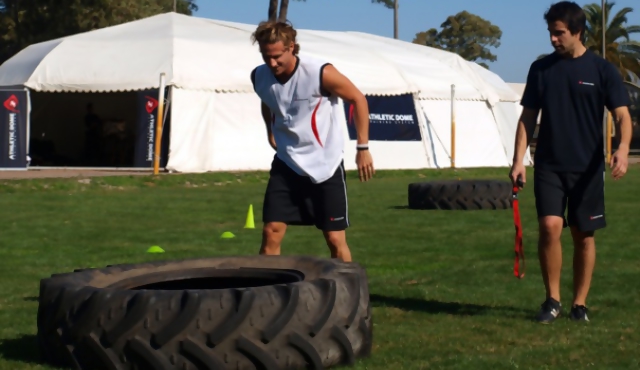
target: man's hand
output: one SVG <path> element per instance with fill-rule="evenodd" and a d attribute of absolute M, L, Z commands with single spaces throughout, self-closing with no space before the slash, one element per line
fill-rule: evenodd
<path fill-rule="evenodd" d="M 632 119 L 628 107 L 624 106 L 615 108 L 612 112 L 618 132 L 620 136 L 620 143 L 618 148 L 614 154 L 611 157 L 609 165 L 612 170 L 611 173 L 614 179 L 617 180 L 621 178 L 626 174 L 628 167 L 628 157 L 630 149 L 630 145 L 632 134 Z"/>
<path fill-rule="evenodd" d="M 509 176 L 512 182 L 513 186 L 523 186 L 526 182 L 526 168 L 522 162 L 529 144 L 532 140 L 534 131 L 537 123 L 537 117 L 539 113 L 539 110 L 525 107 L 523 110 L 518 122 L 518 127 L 516 133 L 514 151 L 513 164 Z M 522 182 L 522 184 L 517 183 L 519 178 Z"/>
<path fill-rule="evenodd" d="M 361 182 L 368 181 L 375 174 L 375 170 L 373 166 L 373 162 L 372 157 L 369 150 L 358 150 L 356 157 L 356 163 L 358 168 L 359 176 Z"/>
<path fill-rule="evenodd" d="M 609 165 L 612 170 L 611 173 L 614 179 L 617 180 L 621 178 L 626 174 L 628 167 L 628 160 L 629 148 L 621 144 L 617 151 L 612 155 L 610 161 Z"/>
<path fill-rule="evenodd" d="M 519 177 L 522 182 L 522 186 L 527 183 L 526 182 L 526 170 L 525 166 L 521 163 L 514 163 L 511 169 L 510 174 L 509 176 L 512 182 L 513 186 L 517 186 L 520 187 L 520 184 L 518 184 L 518 179 Z"/>

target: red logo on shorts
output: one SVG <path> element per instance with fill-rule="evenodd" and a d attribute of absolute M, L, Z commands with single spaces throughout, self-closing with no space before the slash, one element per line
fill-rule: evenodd
<path fill-rule="evenodd" d="M 145 104 L 146 111 L 150 114 L 152 114 L 155 109 L 157 108 L 158 104 L 157 98 L 156 100 L 155 98 L 148 96 L 145 97 L 148 99 L 146 105 Z"/>
<path fill-rule="evenodd" d="M 17 109 L 19 102 L 16 96 L 15 95 L 11 95 L 4 103 L 4 107 L 8 110 L 15 113 L 20 113 Z"/>

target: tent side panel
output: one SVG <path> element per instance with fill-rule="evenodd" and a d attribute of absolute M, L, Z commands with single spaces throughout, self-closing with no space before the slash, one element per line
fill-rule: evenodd
<path fill-rule="evenodd" d="M 509 165 L 512 165 L 512 163 L 517 126 L 522 109 L 519 102 L 500 102 L 492 109 L 496 118 L 498 130 L 500 131 L 501 139 L 503 143 Z M 524 161 L 525 165 L 532 165 L 532 160 L 529 149 L 525 154 Z"/>
<path fill-rule="evenodd" d="M 504 146 L 491 111 L 486 102 L 479 101 L 456 101 L 456 167 L 460 168 L 483 167 L 494 167 L 509 166 L 505 153 Z M 419 100 L 421 105 L 428 119 L 427 131 L 432 139 L 435 155 L 434 159 L 438 167 L 449 167 L 451 163 L 451 101 Z"/>
<path fill-rule="evenodd" d="M 268 143 L 265 124 L 262 119 L 259 99 L 255 93 L 238 93 L 228 94 L 175 88 L 173 92 L 172 123 L 170 146 L 170 157 L 166 169 L 180 172 L 239 171 L 269 170 L 275 153 Z"/>

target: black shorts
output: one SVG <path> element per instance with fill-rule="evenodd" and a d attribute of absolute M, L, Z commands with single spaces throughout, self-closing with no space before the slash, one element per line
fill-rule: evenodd
<path fill-rule="evenodd" d="M 273 161 L 269 180 L 264 198 L 263 213 L 263 222 L 281 222 L 291 225 L 314 225 L 319 229 L 325 231 L 341 231 L 349 227 L 346 177 L 343 162 L 330 179 L 315 185 L 308 177 L 299 175 L 295 172 L 285 163 L 276 156 Z"/>
<path fill-rule="evenodd" d="M 604 168 L 577 173 L 573 172 L 557 172 L 536 168 L 534 168 L 534 192 L 538 217 L 549 216 L 558 216 L 564 218 L 564 226 L 575 226 L 582 232 L 594 231 L 606 227 L 604 191 Z M 565 218 L 565 209 L 567 212 L 567 218 Z"/>

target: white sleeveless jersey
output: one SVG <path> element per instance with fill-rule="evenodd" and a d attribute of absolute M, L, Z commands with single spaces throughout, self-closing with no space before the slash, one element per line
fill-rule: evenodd
<path fill-rule="evenodd" d="M 307 176 L 315 183 L 320 183 L 330 178 L 335 172 L 343 159 L 344 145 L 343 129 L 339 122 L 339 114 L 343 114 L 342 109 L 337 96 L 328 96 L 321 91 L 321 74 L 324 66 L 328 64 L 318 60 L 306 57 L 299 57 L 297 65 L 289 81 L 283 84 L 276 79 L 266 64 L 257 67 L 254 71 L 253 81 L 255 91 L 272 112 L 272 130 L 277 148 L 277 156 L 299 175 Z"/>

